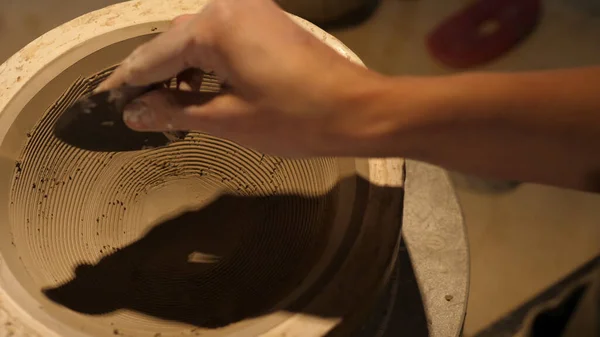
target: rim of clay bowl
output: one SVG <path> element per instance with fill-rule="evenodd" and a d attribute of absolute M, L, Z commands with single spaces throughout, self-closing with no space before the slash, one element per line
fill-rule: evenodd
<path fill-rule="evenodd" d="M 152 0 L 120 3 L 81 16 L 50 31 L 26 46 L 0 66 L 0 147 L 8 146 L 6 137 L 21 110 L 47 83 L 76 62 L 105 47 L 122 41 L 166 30 L 171 19 L 182 14 L 198 12 L 208 1 L 196 0 L 156 1 Z M 368 159 L 364 176 L 373 186 L 369 191 L 369 199 L 360 235 L 371 238 L 355 245 L 340 270 L 322 292 L 331 294 L 315 298 L 307 307 L 318 307 L 341 298 L 355 302 L 365 300 L 353 288 L 362 276 L 371 275 L 369 285 L 374 292 L 380 291 L 390 276 L 400 239 L 402 196 L 397 189 L 404 186 L 404 160 L 399 158 L 389 159 Z M 88 336 L 51 316 L 32 298 L 7 265 L 0 249 L 0 328 L 21 336 Z M 279 336 L 283 333 L 293 333 L 301 335 L 322 335 L 339 325 L 341 318 L 323 318 L 300 313 L 277 312 L 273 314 L 287 320 L 267 332 L 255 331 L 258 336 Z M 360 59 L 338 40 L 306 20 L 290 15 L 294 21 L 351 61 L 362 65 Z M 0 161 L 14 165 L 16 159 L 2 154 Z M 382 231 L 379 227 L 368 224 L 385 222 L 390 231 Z M 374 259 L 360 263 L 362 254 L 367 254 Z M 0 212 L 6 214 L 8 201 L 0 206 Z M 0 184 L 5 190 L 9 190 L 8 179 Z M 372 249 L 376 249 L 380 252 L 373 256 Z"/>

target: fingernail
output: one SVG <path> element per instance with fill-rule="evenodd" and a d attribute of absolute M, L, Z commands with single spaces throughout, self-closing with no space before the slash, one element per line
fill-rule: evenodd
<path fill-rule="evenodd" d="M 155 124 L 155 120 L 153 112 L 148 105 L 144 102 L 140 100 L 135 100 L 126 106 L 124 110 L 123 117 L 124 121 L 130 128 L 138 130 L 143 130 L 152 128 Z"/>

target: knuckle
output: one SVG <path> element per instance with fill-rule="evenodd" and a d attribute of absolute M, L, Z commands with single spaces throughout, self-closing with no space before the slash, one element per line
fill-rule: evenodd
<path fill-rule="evenodd" d="M 209 15 L 211 22 L 213 22 L 215 27 L 220 27 L 224 25 L 230 25 L 232 21 L 234 14 L 234 9 L 232 5 L 227 1 L 212 1 Z"/>
<path fill-rule="evenodd" d="M 184 14 L 174 18 L 171 22 L 171 27 L 174 27 L 184 23 L 190 20 L 193 16 L 192 14 Z"/>

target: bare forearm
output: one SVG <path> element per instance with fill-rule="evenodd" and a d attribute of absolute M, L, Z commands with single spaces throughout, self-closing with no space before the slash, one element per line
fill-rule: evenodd
<path fill-rule="evenodd" d="M 396 155 L 427 161 L 449 168 L 486 176 L 544 183 L 586 190 L 600 190 L 600 67 L 581 69 L 513 74 L 476 73 L 444 77 L 387 79 L 371 105 L 372 112 L 387 121 L 380 130 L 366 137 L 361 143 L 370 154 L 385 156 Z"/>

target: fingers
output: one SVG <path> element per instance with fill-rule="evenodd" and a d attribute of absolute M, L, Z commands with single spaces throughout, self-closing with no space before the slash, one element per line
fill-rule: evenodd
<path fill-rule="evenodd" d="M 227 124 L 250 112 L 248 105 L 237 97 L 230 94 L 202 93 L 176 90 L 156 90 L 137 99 L 126 107 L 123 116 L 125 123 L 134 130 L 145 131 L 195 130 L 215 134 L 221 134 Z"/>
<path fill-rule="evenodd" d="M 125 84 L 134 85 L 148 85 L 152 83 L 163 81 L 190 67 L 186 61 L 189 55 L 185 55 L 193 38 L 191 34 L 191 30 L 187 29 L 191 18 L 181 18 L 179 23 L 171 29 L 137 48 L 97 89 L 97 91 L 103 91 L 115 88 Z"/>

